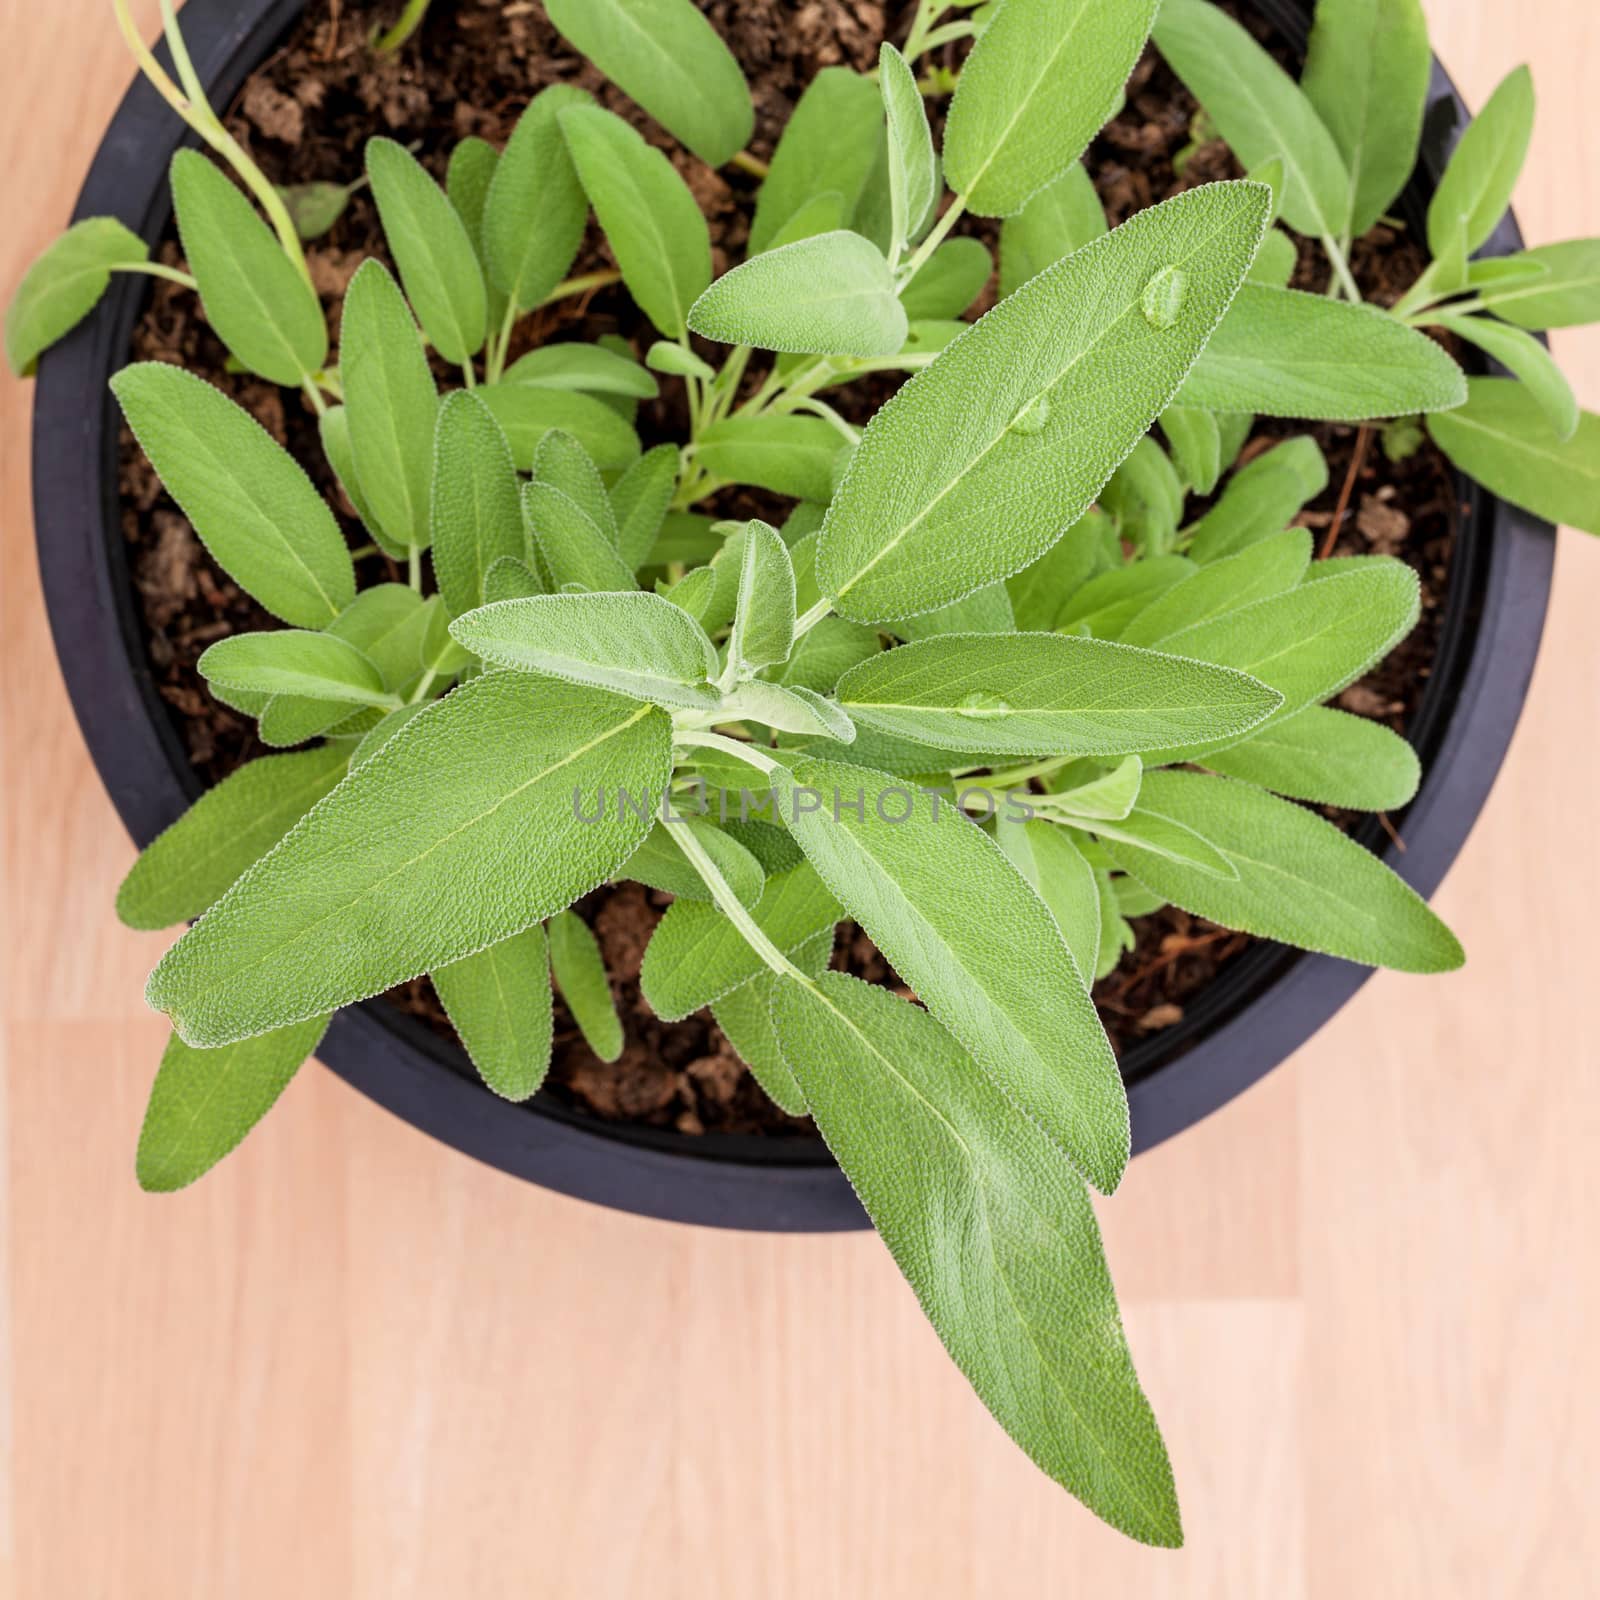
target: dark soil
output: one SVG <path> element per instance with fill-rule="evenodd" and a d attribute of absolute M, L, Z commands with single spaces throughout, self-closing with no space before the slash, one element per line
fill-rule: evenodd
<path fill-rule="evenodd" d="M 356 0 L 311 0 L 301 21 L 229 108 L 228 125 L 276 183 L 357 178 L 365 139 L 380 132 L 408 143 L 438 176 L 455 141 L 471 133 L 502 145 L 529 96 L 551 81 L 579 82 L 667 151 L 710 218 L 718 272 L 741 258 L 756 182 L 732 168 L 714 172 L 689 155 L 560 41 L 537 4 L 436 0 L 421 33 L 392 61 L 375 60 L 366 45 L 371 28 L 399 7 Z M 588 1050 L 559 1000 L 551 1092 L 597 1116 L 692 1132 L 789 1133 L 810 1129 L 771 1106 L 706 1013 L 670 1026 L 651 1014 L 637 983 L 642 950 L 669 897 L 631 885 L 596 891 L 577 907 L 598 933 L 627 1035 L 621 1061 L 605 1065 Z M 1331 487 L 1300 519 L 1337 553 L 1391 553 L 1416 568 L 1423 584 L 1422 623 L 1388 660 L 1339 699 L 1347 709 L 1378 718 L 1403 733 L 1418 707 L 1434 660 L 1458 513 L 1453 475 L 1429 445 L 1398 465 L 1354 428 L 1326 424 L 1315 431 L 1330 460 Z M 126 433 L 121 458 L 123 525 L 145 621 L 151 663 L 198 774 L 213 783 L 261 751 L 252 722 L 212 700 L 194 665 L 205 647 L 226 634 L 273 625 L 212 563 Z M 803 87 L 824 65 L 873 66 L 881 38 L 903 39 L 913 6 L 862 0 L 701 0 L 702 7 L 739 58 L 753 87 L 758 117 L 751 152 L 766 158 Z M 1190 147 L 1194 103 L 1153 51 L 1136 69 L 1124 110 L 1094 143 L 1087 163 L 1113 223 L 1188 186 L 1241 174 L 1222 144 Z M 1253 941 L 1168 909 L 1136 922 L 1137 945 L 1094 993 L 1117 1050 L 1181 1021 L 1186 1005 Z M 158 280 L 133 338 L 134 358 L 176 361 L 228 391 L 288 447 L 340 511 L 353 547 L 365 539 L 324 464 L 312 413 L 301 397 L 225 369 L 225 354 L 191 294 Z M 328 234 L 306 248 L 336 332 L 339 300 L 364 257 L 386 255 L 370 196 L 360 191 Z M 642 349 L 654 336 L 620 290 L 559 304 L 524 321 L 514 353 L 552 339 L 622 334 Z M 1395 300 L 1424 263 L 1406 235 L 1381 226 L 1355 248 L 1354 271 L 1370 298 Z M 886 984 L 898 982 L 864 934 L 844 928 L 834 964 Z M 644 442 L 682 438 L 686 424 L 672 384 L 638 416 Z M 389 997 L 446 1038 L 455 1038 L 427 979 L 416 980 Z M 784 515 L 771 496 L 736 490 L 711 508 L 725 515 Z M 892 389 L 840 394 L 839 408 L 862 422 Z M 1321 288 L 1327 271 L 1314 247 L 1303 245 L 1297 287 Z M 574 273 L 611 266 L 602 237 L 593 227 Z M 403 576 L 381 554 L 361 558 L 362 583 Z M 1247 449 L 1258 452 L 1295 426 L 1266 424 Z M 994 244 L 995 226 L 975 219 L 961 226 Z M 160 259 L 182 263 L 174 231 Z M 971 315 L 992 305 L 992 286 Z"/>

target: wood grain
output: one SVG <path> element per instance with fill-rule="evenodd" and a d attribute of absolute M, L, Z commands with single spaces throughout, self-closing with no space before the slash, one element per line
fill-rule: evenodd
<path fill-rule="evenodd" d="M 32 561 L 27 467 L 29 386 L 0 378 L 0 845 L 5 928 L 0 1139 L 0 1592 L 34 1597 L 538 1597 L 1081 1594 L 1322 1600 L 1586 1595 L 1600 1566 L 1600 1446 L 1591 1366 L 1600 1338 L 1593 1162 L 1600 1131 L 1600 1062 L 1592 1022 L 1600 674 L 1600 542 L 1562 535 L 1557 593 L 1533 694 L 1508 768 L 1439 904 L 1470 947 L 1467 971 L 1441 981 L 1382 976 L 1290 1064 L 1223 1114 L 1139 1162 L 1105 1218 L 1135 1348 L 1174 1450 L 1191 1542 L 1177 1555 L 1130 1548 L 1041 1480 L 1001 1436 L 952 1369 L 875 1240 L 740 1237 L 623 1217 L 527 1188 L 430 1144 L 320 1071 L 307 1071 L 237 1158 L 195 1191 L 155 1201 L 133 1187 L 130 1156 L 162 1032 L 140 1005 L 142 978 L 163 943 L 116 927 L 110 893 L 132 854 L 83 752 L 54 666 Z M 128 70 L 102 0 L 3 1 L 0 123 L 7 160 L 0 296 L 61 223 Z M 1475 105 L 1512 61 L 1531 59 L 1543 102 L 1520 218 L 1534 241 L 1600 231 L 1599 15 L 1587 0 L 1432 0 L 1438 47 Z M 1557 339 L 1587 404 L 1600 407 L 1600 330 Z"/>

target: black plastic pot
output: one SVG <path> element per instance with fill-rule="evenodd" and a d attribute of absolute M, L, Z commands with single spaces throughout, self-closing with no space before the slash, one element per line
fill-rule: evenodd
<path fill-rule="evenodd" d="M 542 1096 L 525 1108 L 506 1105 L 478 1083 L 463 1055 L 382 1001 L 340 1012 L 320 1056 L 342 1078 L 422 1131 L 503 1170 L 577 1197 L 665 1219 L 747 1229 L 827 1231 L 866 1226 L 863 1212 L 820 1141 L 685 1135 L 603 1123 Z M 34 484 L 37 542 L 49 616 L 72 703 L 95 763 L 129 831 L 141 845 L 178 817 L 201 789 L 148 667 L 116 505 L 118 420 L 106 381 L 126 360 L 145 285 L 121 276 L 96 314 L 42 360 L 35 407 Z M 1553 564 L 1553 530 L 1461 480 L 1467 514 L 1452 570 L 1439 655 L 1413 733 L 1427 776 L 1404 820 L 1405 852 L 1382 852 L 1419 892 L 1432 892 L 1461 848 L 1488 794 L 1520 714 L 1542 631 Z M 1148 1148 L 1206 1116 L 1283 1061 L 1357 991 L 1368 969 L 1264 944 L 1232 964 L 1176 1025 L 1125 1056 L 1136 1149 Z M 171 112 L 141 80 L 118 109 L 87 178 L 75 215 L 114 214 L 154 244 L 170 217 L 166 165 L 184 130 Z M 305 0 L 188 0 L 182 21 L 198 71 L 224 104 L 295 19 Z M 1422 167 L 1405 202 L 1406 214 L 1419 223 L 1432 185 L 1467 114 L 1446 75 L 1436 65 Z M 1304 46 L 1310 0 L 1254 0 L 1291 45 Z M 1501 253 L 1521 247 L 1509 218 L 1492 244 Z M 1363 843 L 1384 844 L 1375 826 Z"/>

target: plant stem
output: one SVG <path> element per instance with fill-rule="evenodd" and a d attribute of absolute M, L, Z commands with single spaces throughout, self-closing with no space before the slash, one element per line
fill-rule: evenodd
<path fill-rule="evenodd" d="M 899 276 L 896 286 L 902 291 L 910 284 L 966 211 L 967 202 L 965 196 L 957 195 L 926 237 Z"/>
<path fill-rule="evenodd" d="M 506 311 L 497 335 L 492 340 L 486 361 L 485 382 L 491 385 L 499 382 L 503 374 L 511 336 L 517 316 L 516 302 L 508 300 Z"/>
<path fill-rule="evenodd" d="M 372 48 L 376 54 L 387 55 L 399 50 L 414 34 L 428 11 L 430 0 L 409 0 L 400 16 L 390 28 L 373 39 Z"/>
<path fill-rule="evenodd" d="M 1365 423 L 1359 427 L 1352 460 L 1339 497 L 1334 514 L 1319 554 L 1319 559 L 1326 560 L 1332 555 L 1370 444 L 1373 429 Z"/>
<path fill-rule="evenodd" d="M 674 830 L 669 822 L 669 833 L 710 890 L 714 901 L 770 969 L 781 976 L 791 977 L 809 985 L 810 981 L 777 947 L 758 925 L 734 893 L 718 867 L 692 829 L 683 826 Z"/>
<path fill-rule="evenodd" d="M 314 379 L 308 376 L 303 381 L 303 388 L 319 418 L 326 414 L 327 405 Z"/>
<path fill-rule="evenodd" d="M 971 21 L 960 21 L 950 23 L 933 31 L 922 43 L 918 55 L 929 54 L 942 48 L 946 45 L 973 36 L 977 30 Z"/>
<path fill-rule="evenodd" d="M 125 0 L 112 0 L 114 14 L 124 39 L 141 72 L 181 119 L 230 165 L 251 190 L 272 223 L 283 249 L 310 285 L 311 279 L 298 235 L 281 196 L 224 127 L 208 103 L 184 45 L 171 0 L 161 0 L 165 36 L 177 70 L 188 91 L 181 90 L 155 58 L 138 33 Z"/>
<path fill-rule="evenodd" d="M 769 175 L 770 167 L 768 163 L 761 160 L 747 151 L 740 151 L 731 158 L 727 164 L 762 181 Z"/>
<path fill-rule="evenodd" d="M 791 409 L 808 411 L 826 421 L 853 447 L 860 443 L 860 432 L 827 403 L 809 396 L 802 396 L 795 399 Z"/>
<path fill-rule="evenodd" d="M 1333 269 L 1334 277 L 1347 299 L 1354 304 L 1362 304 L 1363 296 L 1351 273 L 1347 259 L 1336 241 L 1330 236 L 1325 235 L 1321 241 Z"/>
<path fill-rule="evenodd" d="M 419 547 L 413 545 L 408 547 L 408 584 L 416 592 L 420 594 L 422 586 L 421 551 Z"/>
<path fill-rule="evenodd" d="M 198 291 L 198 283 L 191 275 L 160 263 L 151 262 L 127 263 L 114 265 L 111 270 L 121 272 L 142 274 L 167 280 L 193 291 Z"/>
<path fill-rule="evenodd" d="M 831 603 L 827 598 L 823 598 L 798 619 L 795 626 L 795 639 L 800 637 L 831 613 L 832 608 Z"/>
<path fill-rule="evenodd" d="M 920 0 L 903 52 L 908 63 L 928 49 L 928 41 L 938 17 L 949 8 L 949 0 Z"/>
<path fill-rule="evenodd" d="M 538 303 L 539 307 L 547 306 L 569 297 L 612 285 L 621 281 L 621 272 L 615 269 L 605 269 L 569 278 L 560 283 L 542 300 Z"/>
<path fill-rule="evenodd" d="M 477 382 L 473 362 L 470 356 L 462 365 L 461 369 L 463 374 L 464 386 L 469 391 L 475 388 Z"/>

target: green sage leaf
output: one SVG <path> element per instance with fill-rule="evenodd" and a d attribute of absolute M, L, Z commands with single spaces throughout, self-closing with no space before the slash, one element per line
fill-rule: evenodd
<path fill-rule="evenodd" d="M 1113 1526 L 1147 1544 L 1177 1546 L 1183 1539 L 1171 1466 L 1126 1346 L 1092 1206 L 1048 1139 L 973 1067 L 968 1055 L 932 1017 L 888 993 L 842 974 L 826 974 L 812 986 L 782 982 L 772 998 L 778 1037 L 810 1111 L 953 1359 L 998 1421 L 1039 1467 Z"/>
<path fill-rule="evenodd" d="M 617 547 L 625 563 L 636 571 L 650 557 L 664 526 L 678 482 L 680 456 L 676 446 L 664 444 L 647 451 L 623 475 L 610 490 L 610 499 L 617 530 Z"/>
<path fill-rule="evenodd" d="M 660 819 L 633 856 L 618 869 L 617 878 L 636 881 L 683 899 L 709 902 L 712 897 L 709 887 L 677 841 L 683 831 L 690 832 L 710 856 L 741 904 L 753 907 L 765 889 L 765 872 L 759 860 L 732 835 L 700 816 L 689 814 Z M 678 803 L 689 806 L 693 794 Z"/>
<path fill-rule="evenodd" d="M 1097 969 L 1100 926 L 1100 900 L 1094 873 L 1066 829 L 1043 820 L 1016 821 L 1000 817 L 996 822 L 993 835 L 1005 854 L 1049 908 L 1084 983 L 1092 982 Z"/>
<path fill-rule="evenodd" d="M 1336 141 L 1304 91 L 1241 25 L 1210 0 L 1164 0 L 1153 34 L 1158 48 L 1204 108 L 1245 168 L 1254 168 L 1277 156 L 1286 170 L 1280 210 L 1292 229 L 1315 238 L 1339 241 L 1350 222 L 1352 182 Z"/>
<path fill-rule="evenodd" d="M 600 469 L 608 471 L 626 469 L 641 455 L 638 436 L 626 420 L 592 394 L 520 383 L 500 382 L 474 391 L 493 413 L 510 445 L 518 471 L 531 471 L 540 442 L 554 429 L 572 435 Z"/>
<path fill-rule="evenodd" d="M 1003 221 L 1000 238 L 1000 292 L 1003 298 L 1066 256 L 1106 234 L 1108 226 L 1100 198 L 1081 163 L 1075 162 L 1057 179 L 1033 196 L 1021 210 Z"/>
<path fill-rule="evenodd" d="M 1120 1076 L 1085 986 L 1051 914 L 991 838 L 955 807 L 912 791 L 879 771 L 828 761 L 802 760 L 772 775 L 783 820 L 825 883 L 931 1011 L 955 1032 L 1010 1101 L 1055 1139 L 1096 1186 L 1107 1192 L 1116 1187 L 1128 1156 L 1128 1114 Z M 1029 955 L 1026 964 L 997 958 L 997 938 Z"/>
<path fill-rule="evenodd" d="M 897 259 L 906 242 L 917 237 L 932 211 L 938 192 L 938 164 L 922 94 L 910 66 L 895 47 L 886 41 L 879 48 L 879 80 L 888 126 L 888 169 L 894 246 L 888 254 Z"/>
<path fill-rule="evenodd" d="M 949 749 L 967 748 L 975 740 L 990 751 L 1022 755 L 1110 755 L 1231 737 L 1256 725 L 1276 709 L 1281 697 L 1248 677 L 1101 640 L 1039 633 L 1003 635 L 950 635 L 885 651 L 849 671 L 838 686 L 839 702 L 852 718 L 891 733 Z"/>
<path fill-rule="evenodd" d="M 1009 216 L 1063 173 L 1115 111 L 1156 18 L 1160 0 L 1125 0 L 1118 4 L 1087 4 L 1082 0 L 1008 0 L 981 34 L 962 70 L 948 118 L 943 153 L 948 183 L 978 215 Z"/>
<path fill-rule="evenodd" d="M 724 996 L 712 1006 L 712 1016 L 768 1097 L 791 1116 L 805 1115 L 804 1095 L 783 1054 L 772 1018 L 771 1005 L 776 986 L 783 981 L 777 973 L 766 972 Z M 800 948 L 795 957 L 796 967 L 815 978 L 826 970 L 833 951 L 834 937 L 831 929 Z"/>
<path fill-rule="evenodd" d="M 14 376 L 25 377 L 34 373 L 39 355 L 89 315 L 106 291 L 113 269 L 146 262 L 149 252 L 145 242 L 113 217 L 92 217 L 74 224 L 56 239 L 28 266 L 6 312 L 4 337 L 6 357 Z"/>
<path fill-rule="evenodd" d="M 660 793 L 670 778 L 671 728 L 665 712 L 601 692 L 507 672 L 478 678 L 427 709 L 321 802 L 309 817 L 242 877 L 166 955 L 151 978 L 146 997 L 156 1009 L 167 1011 L 188 1041 L 202 1047 L 224 1044 L 337 1008 L 463 958 L 548 917 L 608 879 L 648 832 L 648 823 L 623 810 L 606 809 L 600 819 L 580 815 L 601 789 L 612 795 L 619 783 Z M 485 748 L 497 752 L 491 763 L 476 758 Z"/>
<path fill-rule="evenodd" d="M 463 646 L 482 659 L 521 671 L 546 674 L 662 705 L 698 709 L 714 706 L 718 699 L 708 680 L 717 674 L 716 649 L 690 616 L 658 595 L 635 591 L 628 593 L 564 593 L 509 600 L 468 613 L 450 625 L 452 634 Z"/>
<path fill-rule="evenodd" d="M 804 208 L 812 205 L 820 194 L 838 194 L 842 223 L 851 222 L 884 145 L 884 113 L 879 87 L 872 79 L 841 67 L 825 67 L 810 81 L 784 128 L 758 196 L 748 247 L 752 256 L 770 248 Z"/>
<path fill-rule="evenodd" d="M 490 1089 L 510 1101 L 527 1101 L 538 1091 L 548 1073 L 553 1043 L 553 1012 L 549 957 L 544 925 L 535 923 L 527 929 L 433 973 L 431 979 L 449 1017 L 481 1078 Z"/>
<path fill-rule="evenodd" d="M 710 903 L 679 898 L 665 913 L 651 938 L 641 967 L 640 982 L 645 999 L 663 1021 L 679 1021 L 769 970 L 732 921 Z M 781 952 L 792 959 L 800 949 L 833 927 L 840 917 L 840 906 L 808 864 L 771 875 L 751 914 L 758 927 Z"/>
<path fill-rule="evenodd" d="M 1458 316 L 1440 312 L 1430 314 L 1430 320 L 1490 355 L 1526 387 L 1538 404 L 1561 443 L 1570 441 L 1579 426 L 1580 408 L 1571 386 L 1544 344 L 1523 329 L 1475 316 Z"/>
<path fill-rule="evenodd" d="M 365 165 L 384 232 L 407 296 L 428 339 L 445 360 L 463 366 L 482 349 L 487 332 L 487 300 L 484 277 L 470 233 L 443 190 L 404 146 L 386 138 L 371 138 L 366 144 Z"/>
<path fill-rule="evenodd" d="M 500 558 L 520 558 L 525 548 L 519 484 L 509 446 L 490 409 L 473 393 L 457 390 L 440 405 L 437 424 L 431 508 L 433 564 L 439 590 L 452 617 L 460 617 L 483 603 L 484 574 Z"/>
<path fill-rule="evenodd" d="M 1136 614 L 1119 635 L 1123 644 L 1157 648 L 1179 632 L 1296 587 L 1305 575 L 1312 557 L 1312 535 L 1303 528 L 1287 528 L 1246 546 L 1236 554 L 1205 565 L 1164 592 Z"/>
<path fill-rule="evenodd" d="M 208 383 L 164 362 L 130 364 L 111 378 L 111 386 L 136 439 L 208 551 L 229 576 L 278 618 L 297 627 L 318 628 L 333 620 L 355 597 L 355 577 L 348 549 L 331 512 L 302 468 L 254 419 Z"/>
<path fill-rule="evenodd" d="M 547 0 L 546 9 L 553 24 L 566 40 L 711 167 L 720 166 L 744 148 L 754 129 L 754 112 L 749 90 L 736 59 L 692 0 Z"/>
<path fill-rule="evenodd" d="M 1111 474 L 1167 403 L 1226 308 L 1259 243 L 1269 194 L 1261 185 L 1221 184 L 1195 190 L 1144 212 L 1096 244 L 1067 258 L 1004 300 L 905 385 L 870 422 L 829 510 L 818 548 L 818 579 L 840 614 L 857 621 L 882 621 L 929 611 L 1030 565 L 1082 515 Z M 1171 323 L 1144 310 L 1154 278 L 1174 288 L 1181 276 L 1184 300 Z M 992 510 L 999 501 L 1012 513 L 997 524 Z"/>
<path fill-rule="evenodd" d="M 1300 435 L 1268 449 L 1232 474 L 1219 501 L 1194 527 L 1189 546 L 1190 558 L 1203 565 L 1231 556 L 1284 529 L 1294 516 L 1328 487 L 1328 466 L 1320 446 L 1309 435 Z"/>
<path fill-rule="evenodd" d="M 1465 399 L 1465 376 L 1439 344 L 1376 307 L 1347 303 L 1308 293 L 1246 283 L 1180 390 L 1180 402 L 1217 411 L 1246 411 L 1275 416 L 1357 421 L 1452 409 Z"/>
<path fill-rule="evenodd" d="M 1215 771 L 1295 799 L 1363 811 L 1393 811 L 1411 802 L 1420 783 L 1420 763 L 1410 744 L 1381 724 L 1328 707 L 1311 706 L 1230 748 L 1207 757 L 1205 764 Z"/>
<path fill-rule="evenodd" d="M 195 1181 L 233 1151 L 274 1104 L 307 1058 L 316 1051 L 330 1019 L 323 1016 L 215 1050 L 194 1049 L 174 1032 L 163 1055 L 141 1129 L 135 1168 L 140 1186 L 148 1192 L 173 1192 Z"/>
<path fill-rule="evenodd" d="M 572 911 L 563 911 L 551 919 L 548 925 L 549 962 L 555 981 L 587 1044 L 602 1061 L 615 1062 L 622 1053 L 623 1031 L 597 940 L 587 924 Z"/>
<path fill-rule="evenodd" d="M 557 83 L 536 94 L 518 119 L 490 182 L 483 217 L 483 245 L 491 282 L 522 312 L 536 308 L 567 274 L 581 245 L 589 206 L 558 121 L 562 110 L 591 103 L 591 96 L 574 85 Z"/>
<path fill-rule="evenodd" d="M 698 456 L 706 469 L 725 481 L 752 485 L 803 500 L 827 501 L 832 497 L 834 465 L 845 443 L 825 419 L 789 415 L 769 415 L 757 417 L 731 417 L 712 425 L 701 435 Z"/>
<path fill-rule="evenodd" d="M 1600 414 L 1583 412 L 1574 435 L 1563 443 L 1536 397 L 1523 385 L 1507 379 L 1470 379 L 1468 403 L 1458 410 L 1429 417 L 1428 430 L 1455 465 L 1496 494 L 1546 519 L 1600 535 Z"/>
<path fill-rule="evenodd" d="M 713 283 L 689 311 L 689 326 L 702 335 L 724 343 L 805 354 L 880 357 L 897 353 L 905 343 L 909 324 L 889 264 L 877 247 L 857 233 L 841 230 L 804 239 L 757 255 Z"/>
<path fill-rule="evenodd" d="M 229 636 L 206 649 L 196 666 L 203 676 L 233 690 L 306 696 L 388 708 L 392 699 L 376 666 L 359 649 L 334 635 L 300 630 L 279 630 Z"/>
<path fill-rule="evenodd" d="M 1468 127 L 1455 150 L 1430 203 L 1427 221 L 1428 246 L 1435 256 L 1445 256 L 1460 231 L 1464 232 L 1466 253 L 1470 255 L 1486 242 L 1507 211 L 1531 141 L 1536 98 L 1530 72 L 1525 65 L 1510 72 Z"/>
<path fill-rule="evenodd" d="M 788 550 L 776 530 L 758 519 L 746 523 L 736 611 L 729 646 L 729 657 L 742 677 L 784 661 L 792 649 L 796 619 L 794 570 Z"/>
<path fill-rule="evenodd" d="M 664 337 L 676 339 L 684 335 L 689 309 L 712 281 L 710 232 L 694 196 L 665 155 L 652 147 L 621 118 L 596 106 L 577 106 L 562 112 L 559 122 L 583 186 L 604 231 L 630 294 Z"/>
<path fill-rule="evenodd" d="M 1347 234 L 1361 237 L 1389 210 L 1404 188 L 1416 163 L 1432 67 L 1427 25 L 1420 0 L 1318 0 L 1301 86 L 1341 153 L 1350 178 Z"/>
<path fill-rule="evenodd" d="M 172 158 L 170 183 L 184 254 L 197 281 L 208 321 L 241 365 L 273 382 L 297 388 L 323 366 L 329 346 L 323 310 L 311 285 L 240 190 L 214 163 L 194 150 L 180 149 Z"/>
<path fill-rule="evenodd" d="M 179 820 L 162 832 L 141 854 L 119 888 L 116 904 L 118 918 L 128 927 L 145 930 L 162 929 L 198 917 L 259 857 L 276 844 L 291 827 L 345 775 L 346 752 L 330 745 L 306 752 L 262 757 L 239 768 L 201 795 Z"/>
<path fill-rule="evenodd" d="M 362 497 L 382 528 L 386 542 L 403 549 L 424 550 L 431 539 L 431 502 L 438 395 L 419 331 L 398 286 L 381 263 L 370 259 L 355 273 L 345 296 L 341 336 L 341 376 L 352 457 Z"/>
<path fill-rule="evenodd" d="M 651 400 L 659 394 L 659 386 L 650 372 L 634 359 L 599 344 L 563 343 L 543 346 L 524 354 L 507 368 L 501 380 L 503 384 L 614 395 Z"/>
<path fill-rule="evenodd" d="M 994 271 L 994 263 L 987 247 L 978 239 L 957 236 L 940 245 L 912 281 L 900 293 L 901 304 L 912 323 L 959 319 L 980 296 Z"/>
<path fill-rule="evenodd" d="M 1547 330 L 1578 326 L 1600 321 L 1600 239 L 1581 239 L 1537 247 L 1513 259 L 1545 269 L 1536 276 L 1483 288 L 1481 297 L 1499 317 L 1529 330 Z"/>
<path fill-rule="evenodd" d="M 1202 834 L 1235 865 L 1237 878 L 1219 878 L 1123 841 L 1107 840 L 1104 846 L 1120 867 L 1169 902 L 1223 926 L 1366 964 L 1416 972 L 1441 972 L 1459 967 L 1465 959 L 1458 941 L 1416 893 L 1379 860 L 1319 816 L 1251 785 L 1199 774 L 1165 771 L 1147 774 L 1140 803 Z"/>

